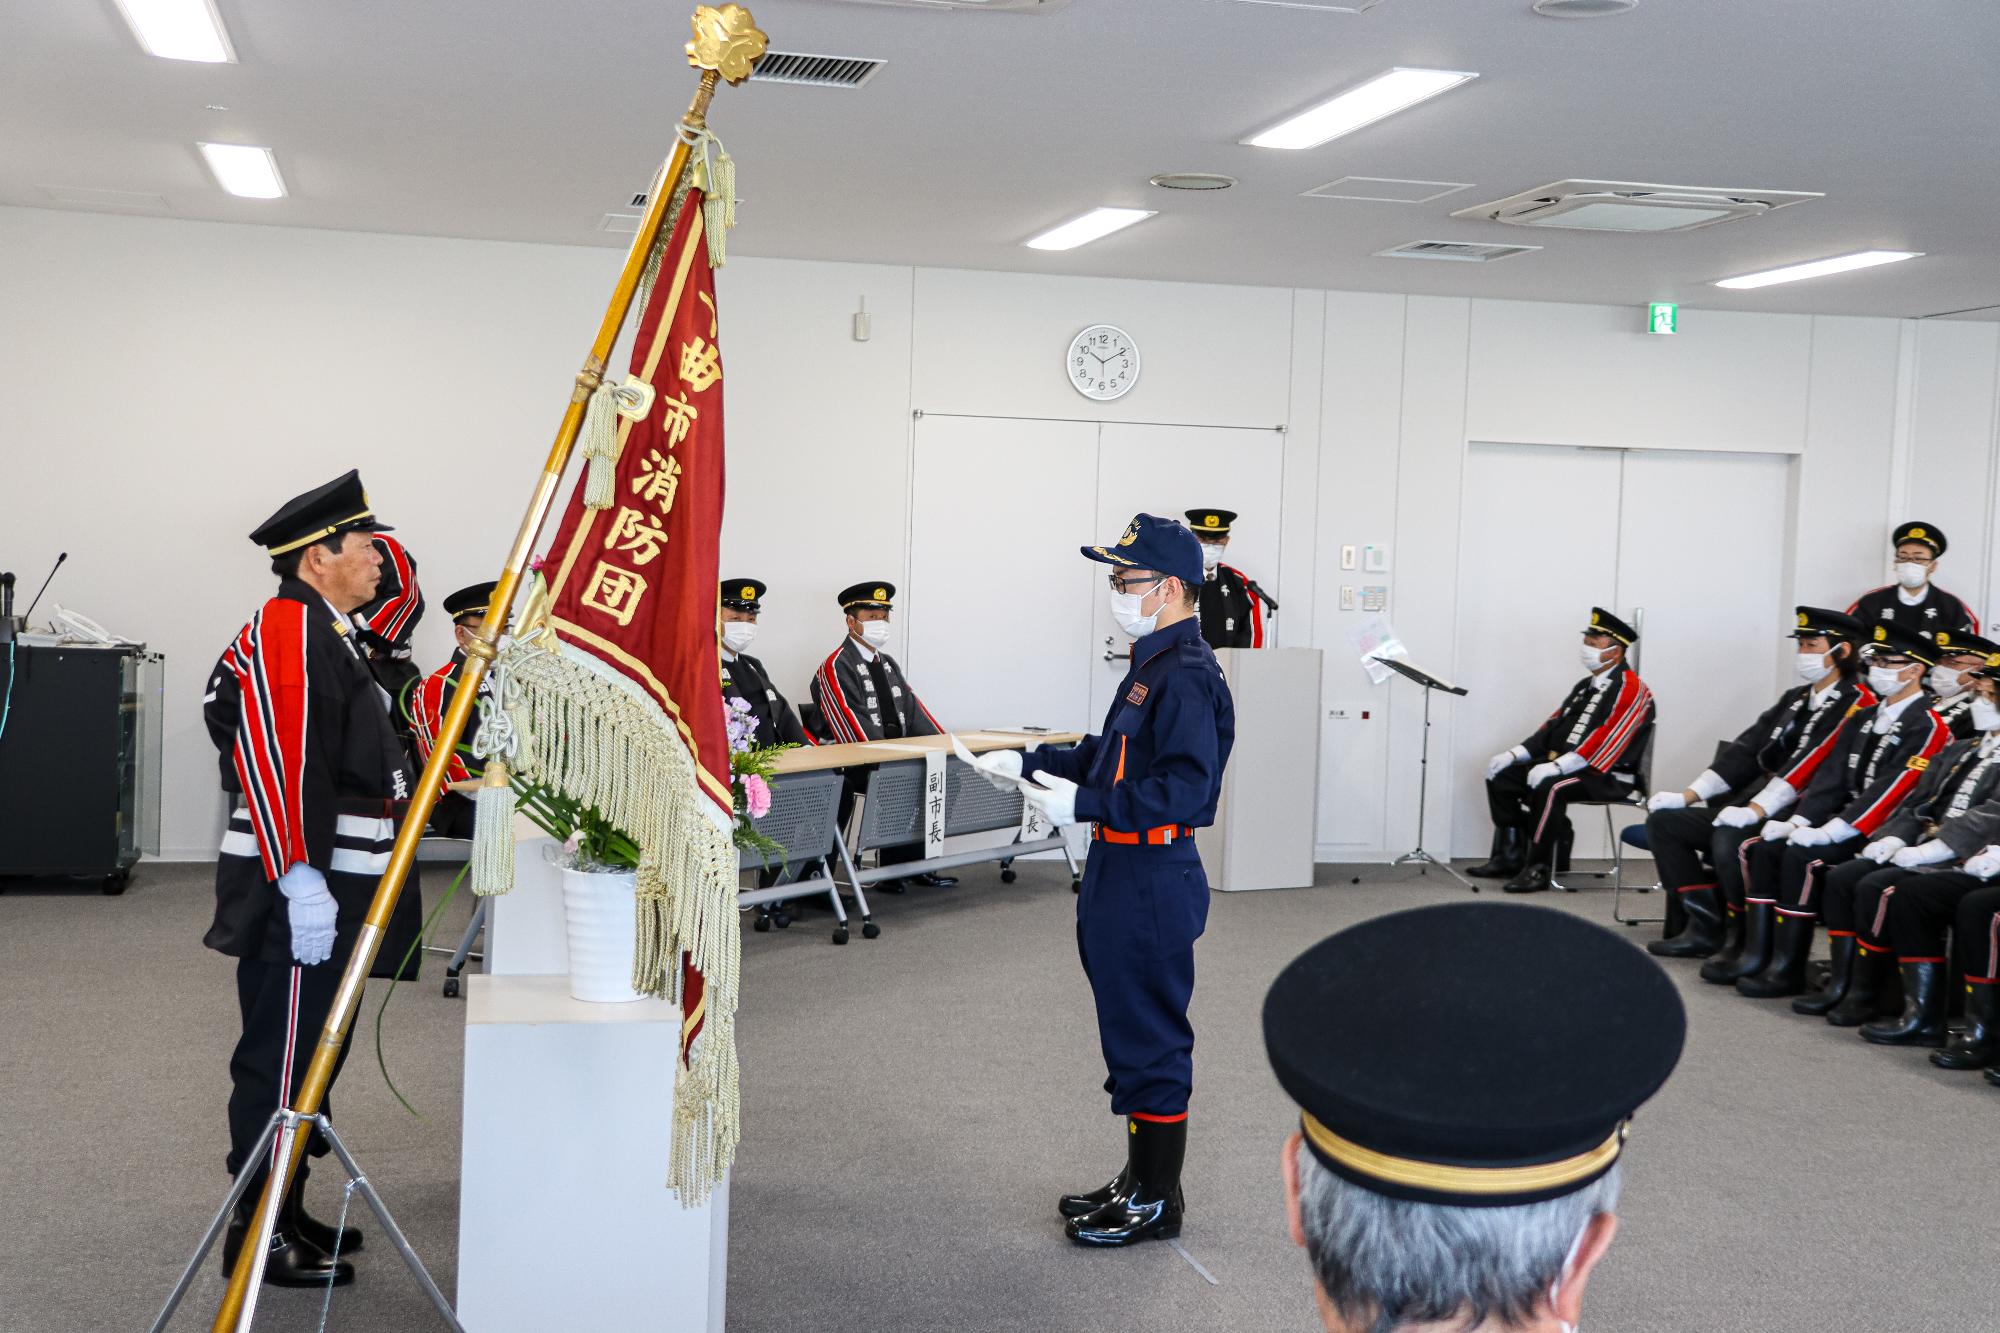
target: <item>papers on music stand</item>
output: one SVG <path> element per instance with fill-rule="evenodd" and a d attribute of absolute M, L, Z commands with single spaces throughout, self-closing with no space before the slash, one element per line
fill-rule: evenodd
<path fill-rule="evenodd" d="M 1386 618 L 1378 615 L 1363 622 L 1349 637 L 1360 656 L 1360 662 L 1374 684 L 1382 684 L 1390 678 L 1391 673 L 1386 663 L 1392 659 L 1407 658 L 1407 650 Z"/>

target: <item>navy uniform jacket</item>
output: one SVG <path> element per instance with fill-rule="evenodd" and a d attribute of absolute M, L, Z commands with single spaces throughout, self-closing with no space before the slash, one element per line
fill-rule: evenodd
<path fill-rule="evenodd" d="M 1932 838 L 1943 840 L 1962 858 L 1972 855 L 1993 841 L 1994 830 L 2000 829 L 2000 805 L 1995 799 L 2000 790 L 2000 749 L 1986 749 L 1983 736 L 1955 741 L 1927 765 L 1910 796 L 1881 828 L 1877 837 L 1897 837 L 1912 846 Z"/>
<path fill-rule="evenodd" d="M 1872 839 L 1917 784 L 1922 772 L 1951 739 L 1948 726 L 1930 709 L 1928 696 L 1920 694 L 1903 708 L 1887 733 L 1877 734 L 1873 729 L 1881 704 L 1855 708 L 1842 730 L 1836 747 L 1802 794 L 1795 814 L 1811 825 L 1820 825 L 1837 816 Z"/>
<path fill-rule="evenodd" d="M 1639 777 L 1637 766 L 1653 727 L 1654 705 L 1650 690 L 1623 660 L 1601 677 L 1592 674 L 1579 681 L 1556 709 L 1522 745 L 1538 764 L 1575 751 L 1592 769 L 1633 782 Z"/>
<path fill-rule="evenodd" d="M 300 580 L 287 579 L 223 654 L 204 700 L 204 721 L 218 750 L 223 788 L 243 797 L 243 808 L 233 815 L 217 864 L 217 911 L 204 943 L 224 954 L 282 962 L 290 960 L 289 919 L 275 881 L 293 865 L 304 861 L 326 874 L 342 916 L 357 921 L 372 895 L 383 834 L 393 835 L 392 804 L 409 798 L 415 778 L 379 688 L 350 632 L 319 593 Z"/>
<path fill-rule="evenodd" d="M 1971 690 L 1965 690 L 1951 697 L 1948 701 L 1934 702 L 1933 710 L 1949 727 L 1955 739 L 1976 738 L 1978 734 L 1974 728 L 1971 717 L 1970 706 L 1975 696 Z"/>
<path fill-rule="evenodd" d="M 1214 821 L 1223 772 L 1234 743 L 1233 699 L 1213 651 L 1203 639 L 1198 619 L 1192 617 L 1143 636 L 1134 643 L 1131 665 L 1105 718 L 1101 731 L 1068 750 L 1041 749 L 1024 756 L 1023 776 L 1043 770 L 1078 783 L 1076 816 L 1117 831 L 1138 833 L 1164 826 L 1206 827 Z"/>
<path fill-rule="evenodd" d="M 1980 634 L 1979 621 L 1962 599 L 1933 585 L 1928 585 L 1923 599 L 1914 606 L 1904 605 L 1898 585 L 1887 585 L 1862 594 L 1846 611 L 1868 625 L 1892 622 L 1932 640 L 1936 630 Z"/>
<path fill-rule="evenodd" d="M 1260 648 L 1265 646 L 1264 606 L 1268 604 L 1275 612 L 1276 604 L 1243 572 L 1226 564 L 1220 564 L 1200 589 L 1198 608 L 1202 637 L 1214 648 Z"/>
<path fill-rule="evenodd" d="M 1796 792 L 1803 791 L 1828 755 L 1832 753 L 1853 708 L 1872 705 L 1876 698 L 1866 685 L 1850 678 L 1828 685 L 1817 708 L 1812 706 L 1812 685 L 1801 685 L 1787 691 L 1734 740 L 1725 745 L 1710 767 L 1742 799 L 1709 802 L 1713 805 L 1738 804 L 1753 799 L 1770 779 L 1781 779 Z"/>
<path fill-rule="evenodd" d="M 893 658 L 879 651 L 870 662 L 850 635 L 823 663 L 812 679 L 811 692 L 831 739 L 841 743 L 943 734 L 943 730 L 916 697 Z"/>
<path fill-rule="evenodd" d="M 741 697 L 749 704 L 756 721 L 754 744 L 761 747 L 779 744 L 812 744 L 791 705 L 776 689 L 760 660 L 739 653 L 735 658 L 723 657 L 721 663 L 723 694 L 726 702 L 730 697 Z"/>

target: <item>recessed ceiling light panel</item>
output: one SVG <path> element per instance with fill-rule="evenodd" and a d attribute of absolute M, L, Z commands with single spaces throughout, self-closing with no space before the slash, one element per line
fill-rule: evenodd
<path fill-rule="evenodd" d="M 199 146 L 219 184 L 229 193 L 238 197 L 256 199 L 274 199 L 283 197 L 286 192 L 273 154 L 269 147 L 203 142 Z"/>
<path fill-rule="evenodd" d="M 1378 202 L 1423 203 L 1435 200 L 1471 187 L 1464 183 L 1346 176 L 1304 192 L 1302 197 Z"/>
<path fill-rule="evenodd" d="M 117 6 L 144 50 L 160 58 L 210 63 L 233 63 L 236 57 L 213 0 L 116 0 Z"/>
<path fill-rule="evenodd" d="M 1751 289 L 1847 272 L 1921 257 L 1921 252 L 1869 250 L 1776 268 L 1718 281 L 1713 285 L 1730 289 Z"/>
<path fill-rule="evenodd" d="M 1055 251 L 1069 250 L 1094 241 L 1156 215 L 1156 211 L 1114 207 L 1099 207 L 1037 235 L 1023 243 L 1030 248 Z"/>
<path fill-rule="evenodd" d="M 1355 14 L 1364 12 L 1376 6 L 1382 0 L 1239 0 L 1240 3 L 1254 4 L 1269 7 L 1312 10 L 1321 12 Z"/>
<path fill-rule="evenodd" d="M 1309 108 L 1243 141 L 1252 146 L 1297 150 L 1311 148 L 1350 133 L 1478 77 L 1472 72 L 1397 67 Z"/>
<path fill-rule="evenodd" d="M 1541 246 L 1426 240 L 1419 240 L 1375 253 L 1375 257 L 1456 262 L 1486 263 L 1540 251 Z"/>

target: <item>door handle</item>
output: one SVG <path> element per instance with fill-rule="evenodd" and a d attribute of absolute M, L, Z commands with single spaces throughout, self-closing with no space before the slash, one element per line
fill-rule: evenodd
<path fill-rule="evenodd" d="M 1106 635 L 1105 640 L 1105 648 L 1103 654 L 1103 661 L 1110 662 L 1121 660 L 1131 661 L 1132 653 L 1129 648 L 1121 653 L 1115 650 L 1116 641 L 1113 636 Z"/>

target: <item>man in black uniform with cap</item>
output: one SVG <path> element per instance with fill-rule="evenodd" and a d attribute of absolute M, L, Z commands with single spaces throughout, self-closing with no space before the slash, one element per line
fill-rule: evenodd
<path fill-rule="evenodd" d="M 1188 525 L 1201 544 L 1204 578 L 1199 601 L 1199 616 L 1202 635 L 1212 648 L 1261 648 L 1267 643 L 1266 608 L 1275 615 L 1279 604 L 1241 570 L 1221 562 L 1237 513 L 1224 508 L 1185 510 Z"/>
<path fill-rule="evenodd" d="M 1936 525 L 1915 521 L 1898 525 L 1893 534 L 1895 583 L 1864 592 L 1847 610 L 1870 628 L 1879 623 L 1892 623 L 1930 639 L 1940 629 L 1978 635 L 1980 622 L 1963 600 L 1930 582 L 1948 542 Z"/>
<path fill-rule="evenodd" d="M 351 616 L 356 638 L 373 675 L 392 701 L 392 720 L 408 746 L 416 743 L 406 702 L 424 677 L 413 661 L 412 638 L 425 610 L 425 599 L 417 578 L 417 562 L 397 538 L 377 532 L 371 537 L 380 559 L 380 580 L 374 597 Z"/>
<path fill-rule="evenodd" d="M 1626 662 L 1626 653 L 1638 636 L 1631 626 L 1602 607 L 1593 607 L 1578 653 L 1588 673 L 1525 742 L 1494 756 L 1487 767 L 1487 793 L 1496 836 L 1490 861 L 1468 869 L 1470 875 L 1493 878 L 1512 876 L 1502 888 L 1512 894 L 1550 889 L 1558 860 L 1566 856 L 1572 833 L 1564 810 L 1571 801 L 1619 801 L 1633 798 L 1641 775 L 1637 766 L 1650 738 L 1654 714 L 1651 692 Z"/>
<path fill-rule="evenodd" d="M 246 1158 L 275 1111 L 295 1099 L 395 837 L 395 805 L 409 798 L 414 780 L 382 692 L 363 661 L 350 616 L 377 593 L 381 558 L 369 535 L 386 528 L 376 519 L 356 472 L 352 471 L 289 502 L 250 535 L 269 555 L 280 585 L 222 656 L 204 701 L 204 718 L 219 753 L 223 787 L 237 796 L 218 859 L 215 915 L 204 944 L 236 959 L 242 1033 L 230 1061 L 228 1171 L 256 1173 L 224 1241 L 226 1268 L 246 1238 L 267 1164 Z M 351 1281 L 352 1266 L 329 1258 L 336 1234 L 303 1211 L 303 1169 L 283 1205 L 267 1259 L 264 1280 L 281 1286 Z M 360 1247 L 360 1234 L 352 1228 L 337 1238 L 342 1256 Z"/>
<path fill-rule="evenodd" d="M 1972 722 L 1971 708 L 1976 696 L 1972 686 L 1976 676 L 2000 650 L 2000 645 L 1987 638 L 1967 632 L 1939 629 L 1930 636 L 1937 649 L 1938 659 L 1926 679 L 1926 686 L 1932 697 L 1932 709 L 1950 728 L 1954 737 L 1961 740 L 1976 736 L 1979 731 Z"/>
<path fill-rule="evenodd" d="M 427 763 L 462 675 L 468 650 L 497 585 L 489 580 L 459 589 L 447 597 L 442 605 L 453 622 L 455 649 L 449 661 L 407 693 L 405 709 L 416 741 L 418 762 Z M 474 830 L 475 804 L 471 797 L 448 789 L 440 794 L 430 826 L 444 837 L 471 839 Z M 479 778 L 484 770 L 484 762 L 473 753 L 482 718 L 476 705 L 444 774 L 447 785 Z M 483 676 L 479 688 L 481 698 L 491 697 L 491 676 Z"/>
<path fill-rule="evenodd" d="M 768 586 L 755 578 L 722 579 L 719 589 L 721 628 L 720 656 L 724 699 L 743 698 L 756 720 L 754 743 L 760 747 L 781 744 L 803 745 L 812 743 L 789 702 L 777 690 L 760 660 L 747 654 L 747 648 L 755 638 L 762 598 Z"/>
<path fill-rule="evenodd" d="M 846 619 L 847 638 L 821 665 L 811 681 L 811 694 L 830 739 L 838 743 L 937 735 L 944 731 L 913 692 L 895 660 L 886 653 L 896 585 L 885 581 L 860 582 L 843 589 L 837 597 Z M 944 888 L 958 883 L 956 876 L 928 872 L 880 886 L 893 893 L 909 882 Z M 879 856 L 884 865 L 922 859 L 922 844 L 884 849 Z"/>
<path fill-rule="evenodd" d="M 1588 1278 L 1616 1235 L 1621 1153 L 1637 1109 L 1662 1087 L 1682 1053 L 1687 1018 L 1676 989 L 1657 964 L 1602 928 L 1560 912 L 1463 902 L 1393 913 L 1344 930 L 1306 951 L 1280 974 L 1264 999 L 1262 1032 L 1277 1081 L 1300 1107 L 1300 1127 L 1284 1144 L 1283 1170 L 1291 1236 L 1311 1256 L 1320 1315 L 1329 1333 L 1366 1333 L 1417 1326 L 1508 1333 L 1577 1328 Z"/>

